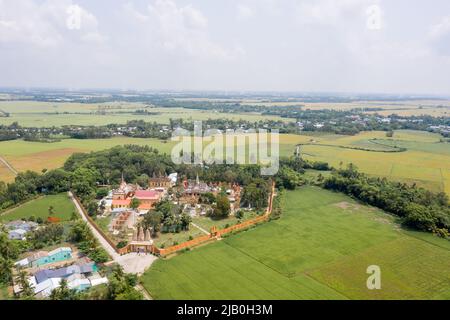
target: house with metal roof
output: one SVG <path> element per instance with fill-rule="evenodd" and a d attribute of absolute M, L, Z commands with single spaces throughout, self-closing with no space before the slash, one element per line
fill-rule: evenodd
<path fill-rule="evenodd" d="M 72 249 L 68 247 L 61 247 L 49 252 L 41 251 L 35 253 L 26 258 L 19 261 L 14 264 L 22 267 L 40 267 L 49 264 L 68 260 L 72 258 Z"/>
<path fill-rule="evenodd" d="M 26 240 L 26 235 L 28 231 L 21 229 L 16 229 L 14 230 L 10 230 L 8 233 L 8 238 L 11 240 Z"/>

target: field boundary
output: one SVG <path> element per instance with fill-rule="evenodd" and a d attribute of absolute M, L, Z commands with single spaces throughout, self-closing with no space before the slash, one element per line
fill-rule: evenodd
<path fill-rule="evenodd" d="M 0 212 L 0 216 L 6 215 L 7 214 L 16 209 L 21 207 L 29 202 L 37 200 L 46 197 L 43 195 L 37 195 L 35 196 L 24 200 L 19 203 L 18 203 L 13 206 L 6 208 L 1 211 Z"/>
<path fill-rule="evenodd" d="M 408 149 L 398 147 L 390 146 L 375 142 L 370 139 L 369 142 L 380 145 L 381 146 L 392 148 L 394 150 L 379 150 L 360 147 L 356 147 L 340 145 L 325 144 L 315 143 L 303 143 L 295 145 L 298 147 L 305 146 L 315 146 L 330 147 L 353 150 L 370 152 L 381 153 L 399 153 L 408 151 Z"/>

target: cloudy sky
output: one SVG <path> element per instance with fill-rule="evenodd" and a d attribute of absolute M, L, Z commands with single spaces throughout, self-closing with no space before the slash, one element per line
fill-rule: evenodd
<path fill-rule="evenodd" d="M 226 90 L 406 93 L 450 94 L 450 0 L 159 0 L 0 0 L 0 86 L 86 88 L 106 88 L 152 90 L 164 89 L 183 90 Z"/>

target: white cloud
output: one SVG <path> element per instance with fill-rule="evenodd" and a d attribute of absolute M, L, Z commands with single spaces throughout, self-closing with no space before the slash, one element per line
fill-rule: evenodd
<path fill-rule="evenodd" d="M 450 16 L 446 16 L 438 23 L 432 26 L 429 33 L 431 38 L 439 38 L 444 36 L 450 33 Z"/>
<path fill-rule="evenodd" d="M 231 60 L 236 58 L 243 54 L 243 49 L 238 47 L 230 49 L 227 49 L 209 39 L 208 28 L 208 21 L 201 11 L 195 8 L 191 5 L 179 6 L 172 0 L 156 0 L 149 5 L 147 14 L 137 11 L 132 5 L 128 4 L 125 7 L 128 13 L 136 17 L 146 31 L 149 43 L 175 55 L 180 54 L 187 55 L 191 57 L 220 59 L 223 60 Z"/>
<path fill-rule="evenodd" d="M 365 13 L 368 7 L 377 2 L 376 0 L 315 0 L 314 1 L 308 0 L 303 0 L 296 4 L 296 9 L 298 20 L 301 24 L 312 24 L 335 25 L 342 22 L 343 20 L 360 16 Z"/>
<path fill-rule="evenodd" d="M 74 41 L 86 39 L 94 39 L 94 34 L 98 41 L 101 38 L 106 39 L 98 32 L 98 22 L 95 16 L 84 8 L 74 4 L 69 0 L 49 0 L 40 3 L 30 0 L 23 0 L 19 1 L 0 1 L 0 42 L 9 43 L 16 43 L 31 44 L 38 47 L 54 47 L 67 41 Z M 67 22 L 70 16 L 67 9 L 72 6 L 79 8 L 79 14 L 80 26 L 79 30 L 70 30 L 67 26 Z"/>
<path fill-rule="evenodd" d="M 432 48 L 439 54 L 448 57 L 450 60 L 450 15 L 442 18 L 440 22 L 431 26 L 429 33 L 429 43 Z"/>
<path fill-rule="evenodd" d="M 254 13 L 253 9 L 247 6 L 242 4 L 238 4 L 237 9 L 237 16 L 239 20 L 247 20 L 253 17 L 254 17 L 255 13 Z"/>

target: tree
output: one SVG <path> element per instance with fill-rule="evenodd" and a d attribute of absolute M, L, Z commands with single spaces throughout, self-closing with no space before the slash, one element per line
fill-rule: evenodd
<path fill-rule="evenodd" d="M 301 174 L 288 167 L 281 167 L 277 175 L 276 180 L 277 186 L 287 188 L 285 189 L 293 190 L 298 186 L 302 185 L 304 183 Z"/>
<path fill-rule="evenodd" d="M 180 221 L 181 223 L 181 228 L 184 230 L 189 230 L 190 226 L 191 221 L 192 223 L 192 218 L 187 214 L 182 212 Z"/>
<path fill-rule="evenodd" d="M 96 201 L 94 200 L 92 200 L 88 202 L 86 209 L 89 215 L 90 216 L 92 217 L 97 215 L 99 212 L 99 207 Z"/>
<path fill-rule="evenodd" d="M 30 284 L 28 280 L 28 276 L 27 272 L 19 268 L 17 276 L 16 281 L 20 287 L 21 288 L 20 297 L 21 300 L 30 300 L 34 299 L 34 291 Z"/>
<path fill-rule="evenodd" d="M 109 192 L 110 191 L 106 188 L 101 188 L 97 190 L 96 195 L 96 199 L 101 199 L 107 196 Z"/>
<path fill-rule="evenodd" d="M 222 219 L 228 217 L 231 211 L 230 204 L 228 197 L 225 195 L 218 195 L 216 199 L 216 203 L 214 206 L 212 214 L 213 217 L 218 219 Z"/>
<path fill-rule="evenodd" d="M 143 295 L 133 287 L 137 284 L 137 277 L 134 275 L 125 275 L 121 267 L 116 265 L 112 271 L 110 277 L 109 275 L 108 291 L 107 295 L 109 300 L 143 300 Z"/>
<path fill-rule="evenodd" d="M 153 234 L 153 235 L 157 235 L 158 231 L 159 233 L 161 229 L 162 218 L 163 216 L 160 212 L 152 210 L 145 214 L 141 223 L 142 227 L 145 229 L 151 229 Z"/>
<path fill-rule="evenodd" d="M 204 193 L 206 194 L 201 194 L 199 198 L 199 202 L 205 204 L 212 204 L 217 201 L 216 200 L 216 199 L 214 195 L 215 194 L 209 193 Z"/>
<path fill-rule="evenodd" d="M 13 261 L 10 259 L 0 256 L 0 283 L 6 284 L 10 284 L 12 280 L 12 274 Z"/>
<path fill-rule="evenodd" d="M 141 175 L 137 178 L 136 183 L 140 186 L 144 188 L 148 186 L 149 182 L 149 176 L 147 174 L 143 174 Z"/>
<path fill-rule="evenodd" d="M 235 213 L 235 217 L 238 219 L 242 219 L 244 216 L 244 212 L 243 210 L 239 210 Z"/>
<path fill-rule="evenodd" d="M 254 179 L 253 182 L 244 187 L 243 193 L 241 199 L 241 205 L 244 207 L 250 207 L 254 208 L 258 210 L 262 209 L 266 207 L 268 202 L 268 196 L 270 192 L 269 184 L 265 180 L 261 179 Z"/>
<path fill-rule="evenodd" d="M 50 224 L 45 226 L 31 232 L 28 238 L 29 242 L 32 244 L 33 248 L 38 249 L 42 248 L 48 245 L 52 245 L 61 241 L 64 233 L 64 227 L 60 224 Z"/>
<path fill-rule="evenodd" d="M 62 279 L 59 284 L 59 287 L 54 289 L 51 293 L 49 299 L 52 300 L 79 300 L 80 296 L 77 292 L 77 291 L 68 287 L 68 284 L 66 279 Z"/>
<path fill-rule="evenodd" d="M 141 201 L 139 199 L 135 198 L 133 198 L 130 203 L 130 208 L 134 210 L 138 209 L 141 204 Z"/>

